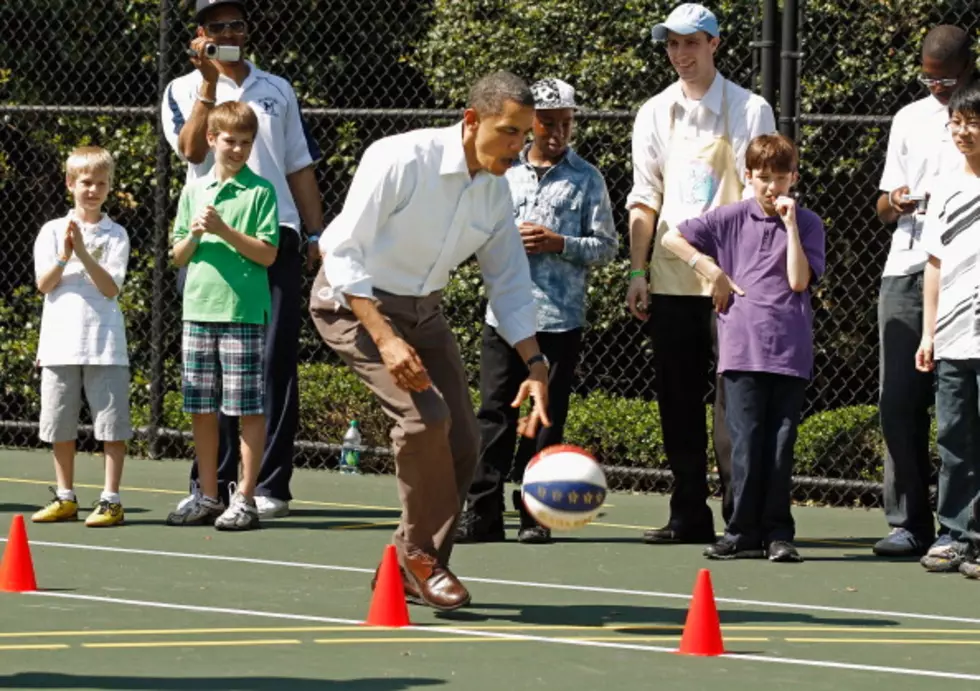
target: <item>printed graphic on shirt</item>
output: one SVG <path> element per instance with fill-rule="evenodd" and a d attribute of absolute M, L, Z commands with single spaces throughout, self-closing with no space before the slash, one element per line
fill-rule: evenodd
<path fill-rule="evenodd" d="M 719 186 L 720 181 L 715 171 L 707 162 L 699 160 L 692 160 L 684 171 L 685 179 L 681 181 L 680 191 L 682 202 L 685 206 L 695 206 L 704 209 L 711 203 Z"/>
<path fill-rule="evenodd" d="M 276 99 L 269 97 L 262 97 L 255 102 L 263 109 L 264 113 L 273 117 L 279 117 L 279 112 L 280 104 Z"/>

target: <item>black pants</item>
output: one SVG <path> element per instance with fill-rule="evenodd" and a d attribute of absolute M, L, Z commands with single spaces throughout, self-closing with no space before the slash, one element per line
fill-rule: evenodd
<path fill-rule="evenodd" d="M 713 525 L 712 513 L 707 504 L 707 426 L 705 406 L 709 401 L 713 383 L 716 392 L 713 415 L 713 444 L 721 478 L 723 501 L 723 517 L 727 523 L 732 511 L 731 476 L 731 443 L 725 421 L 725 397 L 714 371 L 717 346 L 714 314 L 710 299 L 701 297 L 650 295 L 650 316 L 645 326 L 653 342 L 656 385 L 666 456 L 674 477 L 674 486 L 670 503 L 670 526 L 677 531 L 694 531 Z"/>
<path fill-rule="evenodd" d="M 267 327 L 264 357 L 266 440 L 256 491 L 257 495 L 273 497 L 285 501 L 293 499 L 289 487 L 293 469 L 293 446 L 298 424 L 299 404 L 297 363 L 301 312 L 303 263 L 298 232 L 288 227 L 281 227 L 279 248 L 275 262 L 267 269 L 272 303 L 270 321 Z M 237 417 L 219 414 L 219 496 L 228 502 L 228 483 L 238 482 L 240 455 L 239 423 Z M 190 474 L 192 490 L 198 478 L 198 465 L 195 457 Z M 182 291 L 185 274 L 182 270 L 178 285 Z"/>
<path fill-rule="evenodd" d="M 470 494 L 471 501 L 487 495 L 498 495 L 508 476 L 520 484 L 526 466 L 535 453 L 554 444 L 561 443 L 582 339 L 582 328 L 562 332 L 538 332 L 537 337 L 539 346 L 550 362 L 548 411 L 552 427 L 541 427 L 534 440 L 523 437 L 517 442 L 518 409 L 511 406 L 521 384 L 528 377 L 528 368 L 517 352 L 490 325 L 483 325 L 480 382 L 481 406 L 478 413 L 481 441 L 480 461 Z"/>
<path fill-rule="evenodd" d="M 805 396 L 806 379 L 778 374 L 734 371 L 724 373 L 722 378 L 726 397 L 726 417 L 732 442 L 732 486 L 734 502 L 733 513 L 726 530 L 726 537 L 735 540 L 742 549 L 754 549 L 774 541 L 792 541 L 795 536 L 795 526 L 791 511 L 791 490 L 794 447 Z"/>
<path fill-rule="evenodd" d="M 935 527 L 929 494 L 932 467 L 929 454 L 931 407 L 935 399 L 933 374 L 915 370 L 915 354 L 921 340 L 923 303 L 922 293 L 923 273 L 908 276 L 886 277 L 882 279 L 878 308 L 880 361 L 880 385 L 879 404 L 880 420 L 886 448 L 884 467 L 884 510 L 889 526 L 905 528 L 925 542 L 931 542 L 935 535 Z"/>

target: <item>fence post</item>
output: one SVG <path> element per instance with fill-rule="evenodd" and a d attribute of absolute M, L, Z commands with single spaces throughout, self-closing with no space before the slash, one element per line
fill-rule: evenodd
<path fill-rule="evenodd" d="M 168 194 L 170 171 L 170 150 L 164 134 L 162 121 L 158 116 L 156 130 L 157 134 L 155 196 L 154 201 L 155 233 L 153 245 L 154 259 L 152 277 L 151 357 L 150 368 L 150 412 L 148 428 L 150 458 L 158 459 L 162 457 L 160 430 L 164 425 L 163 413 L 164 381 L 164 309 L 165 299 L 164 290 L 168 256 Z M 171 21 L 172 13 L 171 0 L 160 0 L 157 104 L 160 103 L 170 78 L 171 48 Z"/>
<path fill-rule="evenodd" d="M 771 106 L 775 105 L 776 101 L 778 66 L 777 41 L 778 40 L 779 0 L 763 0 L 762 37 L 758 44 L 761 50 L 761 95 Z"/>
<path fill-rule="evenodd" d="M 782 22 L 780 88 L 779 131 L 795 141 L 797 137 L 797 123 L 798 63 L 800 56 L 798 49 L 798 0 L 784 0 Z"/>

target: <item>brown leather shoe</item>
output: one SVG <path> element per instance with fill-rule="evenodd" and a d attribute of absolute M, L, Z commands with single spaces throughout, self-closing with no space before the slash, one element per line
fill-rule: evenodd
<path fill-rule="evenodd" d="M 418 591 L 414 584 L 408 577 L 403 569 L 400 570 L 406 601 L 412 604 L 421 605 L 427 605 L 419 595 Z M 375 590 L 380 568 L 379 564 L 371 581 L 371 591 Z"/>
<path fill-rule="evenodd" d="M 430 555 L 420 552 L 415 552 L 405 556 L 405 573 L 409 581 L 415 584 L 415 590 L 424 603 L 438 610 L 451 611 L 467 605 L 471 600 L 469 592 L 449 570 L 441 565 Z"/>

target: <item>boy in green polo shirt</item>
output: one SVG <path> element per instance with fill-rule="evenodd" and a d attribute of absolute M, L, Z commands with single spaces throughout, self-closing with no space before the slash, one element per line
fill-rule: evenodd
<path fill-rule="evenodd" d="M 199 491 L 166 518 L 169 525 L 213 525 L 221 530 L 247 530 L 259 527 L 254 492 L 265 440 L 263 361 L 265 327 L 272 306 L 266 269 L 275 261 L 280 231 L 274 185 L 252 172 L 246 165 L 258 127 L 257 116 L 247 104 L 229 101 L 214 108 L 209 115 L 207 138 L 215 160 L 212 172 L 182 189 L 173 235 L 175 264 L 188 267 L 183 296 L 182 379 L 184 410 L 192 415 L 194 439 L 199 467 Z M 218 406 L 225 416 L 240 416 L 243 473 L 240 484 L 234 489 L 227 510 L 218 497 L 217 464 L 219 431 Z"/>

